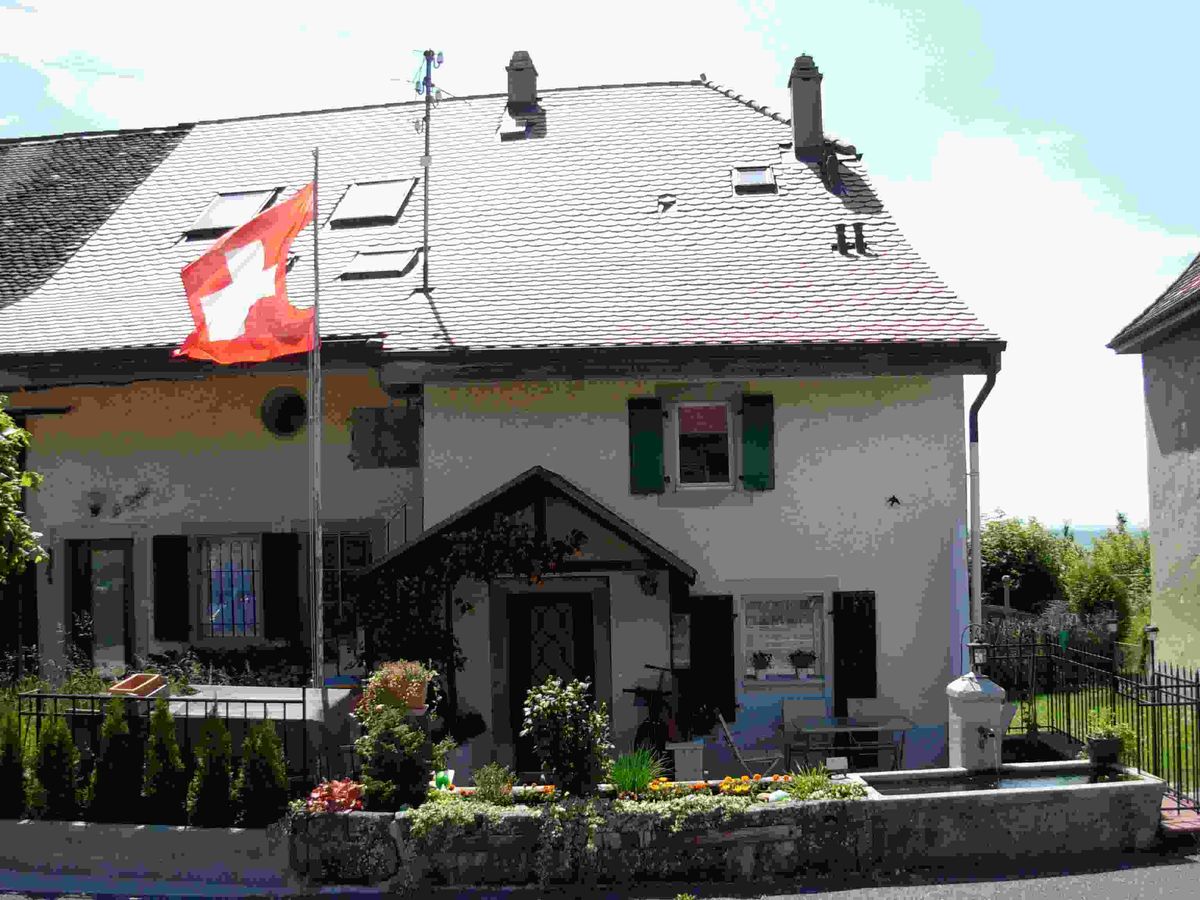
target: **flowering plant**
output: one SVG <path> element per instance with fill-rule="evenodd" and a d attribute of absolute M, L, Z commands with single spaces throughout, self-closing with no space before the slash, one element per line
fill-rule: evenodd
<path fill-rule="evenodd" d="M 324 781 L 311 791 L 306 803 L 306 811 L 310 813 L 335 812 L 344 812 L 363 809 L 362 798 L 362 785 L 349 779 L 333 781 Z"/>
<path fill-rule="evenodd" d="M 429 682 L 437 675 L 435 671 L 416 661 L 401 660 L 384 663 L 373 672 L 363 687 L 362 693 L 352 711 L 355 718 L 366 727 L 373 716 L 388 707 L 395 707 L 412 709 L 424 706 Z"/>
<path fill-rule="evenodd" d="M 718 785 L 718 793 L 727 795 L 740 796 L 748 796 L 770 791 L 791 781 L 791 775 L 777 775 L 763 776 L 759 773 L 752 776 L 744 775 L 739 778 L 735 778 L 728 776 Z"/>

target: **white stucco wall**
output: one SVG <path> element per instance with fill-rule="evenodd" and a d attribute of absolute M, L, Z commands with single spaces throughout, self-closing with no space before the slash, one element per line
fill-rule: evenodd
<path fill-rule="evenodd" d="M 819 580 L 841 590 L 875 590 L 877 597 L 880 696 L 891 698 L 920 725 L 940 729 L 947 719 L 944 689 L 958 663 L 954 648 L 966 609 L 964 542 L 967 509 L 962 385 L 960 377 L 750 382 L 743 387 L 775 394 L 776 486 L 771 492 L 726 497 L 716 505 L 697 505 L 696 495 L 632 496 L 629 487 L 627 396 L 655 392 L 651 383 L 557 384 L 426 388 L 423 472 L 426 528 L 530 467 L 539 464 L 575 482 L 699 570 L 694 593 L 787 593 Z M 925 752 L 919 737 L 912 752 L 937 757 L 940 737 L 934 734 Z M 762 695 L 739 687 L 739 700 L 752 708 Z M 614 631 L 614 657 L 624 659 L 619 630 Z M 745 729 L 757 730 L 751 714 L 743 718 Z M 901 504 L 890 507 L 885 500 L 894 494 Z"/>
<path fill-rule="evenodd" d="M 1152 620 L 1160 629 L 1156 651 L 1158 659 L 1200 667 L 1200 500 L 1200 379 L 1200 328 L 1194 328 L 1157 345 L 1143 354 L 1146 411 L 1150 518 L 1149 524 L 1153 575 Z"/>
<path fill-rule="evenodd" d="M 303 375 L 223 375 L 201 382 L 140 382 L 129 386 L 61 388 L 24 397 L 15 394 L 13 407 L 59 405 L 72 407 L 66 415 L 30 418 L 29 468 L 45 477 L 41 489 L 29 492 L 28 509 L 31 521 L 53 551 L 53 564 L 38 574 L 39 639 L 45 657 L 57 658 L 66 607 L 65 541 L 77 539 L 134 538 L 133 581 L 138 654 L 159 648 L 153 638 L 151 537 L 156 534 L 228 534 L 308 530 L 309 456 L 305 431 L 286 439 L 269 434 L 260 420 L 261 402 L 270 390 L 286 385 L 305 391 Z M 327 376 L 325 435 L 322 457 L 323 520 L 332 528 L 369 524 L 376 532 L 376 553 L 383 551 L 382 523 L 394 518 L 393 529 L 401 532 L 407 503 L 410 537 L 419 527 L 419 469 L 353 469 L 346 416 L 354 406 L 385 406 L 389 401 L 366 370 Z M 104 498 L 99 516 L 88 509 L 88 492 L 100 491 Z"/>

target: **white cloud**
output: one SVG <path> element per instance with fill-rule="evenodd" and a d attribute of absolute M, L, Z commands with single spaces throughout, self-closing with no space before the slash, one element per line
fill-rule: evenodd
<path fill-rule="evenodd" d="M 4 127 L 16 124 L 20 121 L 20 116 L 14 114 L 4 116 L 0 116 L 0 127 Z"/>
<path fill-rule="evenodd" d="M 1053 179 L 1038 158 L 1022 154 L 1019 144 L 1011 138 L 980 138 L 951 133 L 942 137 L 929 182 L 874 180 L 902 228 L 927 260 L 986 323 L 1009 343 L 995 387 L 980 416 L 981 491 L 983 509 L 999 507 L 1011 515 L 1036 516 L 1048 522 L 1109 523 L 1119 507 L 1135 521 L 1145 520 L 1148 505 L 1145 438 L 1140 358 L 1116 355 L 1104 345 L 1174 279 L 1161 274 L 1164 261 L 1200 251 L 1200 237 L 1172 235 L 1101 211 L 1107 199 L 1099 186 Z M 967 405 L 973 400 L 984 379 L 972 378 L 967 381 Z M 1048 134 L 1035 144 L 1058 145 L 1062 137 Z"/>

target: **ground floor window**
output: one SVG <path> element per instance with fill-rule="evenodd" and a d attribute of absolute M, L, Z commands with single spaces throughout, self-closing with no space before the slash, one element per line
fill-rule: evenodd
<path fill-rule="evenodd" d="M 326 533 L 322 535 L 323 563 L 322 599 L 323 603 L 323 625 L 326 638 L 325 659 L 335 665 L 340 673 L 343 647 L 352 655 L 358 652 L 356 612 L 346 589 L 352 576 L 371 563 L 371 543 L 369 534 L 358 532 Z"/>
<path fill-rule="evenodd" d="M 743 596 L 744 624 L 743 628 L 746 674 L 759 679 L 818 678 L 824 675 L 824 594 L 810 594 L 761 596 Z"/>
<path fill-rule="evenodd" d="M 200 550 L 202 565 L 202 591 L 206 608 L 201 619 L 201 634 L 206 637 L 256 637 L 260 635 L 262 612 L 262 584 L 261 543 L 258 537 L 215 537 L 201 539 Z"/>

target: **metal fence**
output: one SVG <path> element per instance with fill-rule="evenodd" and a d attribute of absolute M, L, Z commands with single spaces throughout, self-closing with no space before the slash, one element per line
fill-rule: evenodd
<path fill-rule="evenodd" d="M 1128 725 L 1137 740 L 1125 750 L 1122 761 L 1164 779 L 1177 808 L 1200 807 L 1200 671 L 1142 659 L 1141 648 L 1124 645 L 1104 637 L 1073 632 L 1047 633 L 1009 629 L 987 635 L 988 655 L 987 674 L 1008 692 L 1009 699 L 1019 706 L 1008 732 L 1067 737 L 1071 747 L 1085 744 L 1091 713 L 1112 710 L 1118 721 Z"/>
<path fill-rule="evenodd" d="M 195 764 L 193 748 L 199 742 L 201 729 L 207 718 L 219 718 L 230 731 L 235 764 L 240 762 L 242 744 L 250 727 L 266 719 L 274 721 L 282 743 L 289 782 L 294 787 L 305 785 L 312 779 L 309 769 L 309 742 L 306 692 L 300 690 L 298 698 L 256 698 L 171 697 L 167 700 L 185 765 L 190 778 Z M 18 694 L 19 721 L 22 744 L 39 739 L 44 721 L 56 717 L 64 719 L 80 752 L 83 774 L 90 772 L 100 748 L 100 735 L 107 705 L 114 697 L 106 694 L 70 694 L 34 691 Z M 157 701 L 153 698 L 126 697 L 125 702 L 131 733 L 142 738 L 148 737 L 150 716 Z"/>

